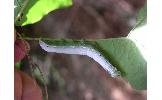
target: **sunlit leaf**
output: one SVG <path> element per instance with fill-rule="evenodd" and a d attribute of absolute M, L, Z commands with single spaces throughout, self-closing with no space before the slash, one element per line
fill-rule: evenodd
<path fill-rule="evenodd" d="M 15 15 L 14 14 L 15 20 L 15 24 L 19 26 L 23 26 L 28 24 L 32 24 L 36 22 L 37 22 L 43 18 L 43 16 L 47 15 L 50 12 L 59 8 L 67 7 L 68 6 L 72 5 L 72 0 L 15 0 L 14 6 L 15 5 L 14 11 Z M 16 19 L 16 17 L 19 13 L 22 9 L 23 10 L 21 15 L 19 16 L 22 16 L 18 19 Z"/>

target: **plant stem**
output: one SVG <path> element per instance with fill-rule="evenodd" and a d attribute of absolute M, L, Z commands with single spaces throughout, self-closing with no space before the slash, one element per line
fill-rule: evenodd
<path fill-rule="evenodd" d="M 21 36 L 20 38 L 20 36 L 16 38 L 21 39 L 29 41 L 38 41 L 42 39 L 45 40 L 59 40 L 59 39 L 53 38 L 49 38 L 45 37 L 47 38 L 41 37 L 35 37 L 37 38 L 29 37 L 25 37 Z M 103 40 L 108 40 L 106 39 L 84 39 L 90 41 Z M 127 37 L 120 37 L 120 39 L 127 39 Z M 83 40 L 81 39 L 69 39 L 71 40 Z M 108 38 L 109 40 L 114 38 Z M 67 40 L 68 40 L 68 39 L 64 39 Z M 60 40 L 61 40 L 62 39 L 60 39 Z"/>
<path fill-rule="evenodd" d="M 37 38 L 25 37 L 18 37 L 18 39 L 22 39 L 30 41 L 38 41 L 42 38 L 40 37 L 41 38 Z"/>

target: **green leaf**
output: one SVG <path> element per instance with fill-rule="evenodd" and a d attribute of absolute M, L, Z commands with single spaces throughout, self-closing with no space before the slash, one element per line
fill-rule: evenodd
<path fill-rule="evenodd" d="M 72 0 L 14 0 L 14 4 L 16 7 L 14 8 L 14 12 L 15 24 L 19 26 L 23 26 L 28 24 L 32 24 L 36 22 L 37 22 L 43 18 L 43 16 L 47 15 L 50 12 L 59 8 L 67 7 L 68 6 L 72 5 Z M 22 15 L 20 19 L 16 19 L 16 17 L 21 10 L 22 10 Z"/>
<path fill-rule="evenodd" d="M 113 64 L 123 73 L 123 77 L 128 80 L 133 87 L 137 89 L 146 89 L 147 87 L 147 64 L 145 60 L 136 46 L 131 40 L 127 39 L 112 39 L 108 40 L 99 40 L 97 41 L 101 47 L 108 55 Z"/>
<path fill-rule="evenodd" d="M 98 51 L 114 66 L 120 71 L 122 76 L 129 81 L 132 86 L 136 89 L 141 89 L 139 90 L 146 89 L 147 85 L 147 64 L 145 60 L 136 46 L 133 41 L 130 40 L 126 38 L 115 38 L 113 39 L 108 39 L 90 40 L 63 40 L 55 40 L 47 39 L 43 39 L 41 40 L 49 45 L 56 46 L 87 46 L 85 45 L 90 46 L 97 50 Z"/>
<path fill-rule="evenodd" d="M 147 4 L 144 5 L 144 6 L 139 12 L 137 16 L 137 20 L 135 28 L 138 28 L 146 24 L 147 22 Z"/>

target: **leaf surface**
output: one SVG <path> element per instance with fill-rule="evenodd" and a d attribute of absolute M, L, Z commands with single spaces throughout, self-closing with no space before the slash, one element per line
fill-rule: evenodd
<path fill-rule="evenodd" d="M 133 41 L 130 40 L 126 38 L 114 38 L 112 39 L 108 39 L 90 40 L 57 40 L 47 39 L 43 39 L 41 40 L 49 45 L 56 46 L 87 46 L 85 45 L 90 46 L 97 50 L 98 51 L 115 67 L 120 71 L 122 76 L 129 81 L 129 82 L 134 88 L 139 90 L 146 89 L 147 85 L 147 64 L 145 60 L 136 46 Z"/>
<path fill-rule="evenodd" d="M 72 5 L 72 0 L 15 0 L 14 3 L 15 6 L 14 11 L 15 24 L 18 26 L 23 26 L 28 24 L 32 24 L 39 21 L 40 20 L 46 15 L 50 12 L 59 8 L 67 7 L 68 6 Z M 16 20 L 16 17 L 23 8 L 23 12 L 20 18 L 21 19 Z"/>

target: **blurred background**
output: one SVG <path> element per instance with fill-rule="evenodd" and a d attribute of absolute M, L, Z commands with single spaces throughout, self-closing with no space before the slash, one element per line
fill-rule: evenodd
<path fill-rule="evenodd" d="M 31 48 L 30 54 L 33 60 L 41 69 L 45 77 L 47 84 L 48 90 L 49 100 L 146 100 L 146 91 L 141 91 L 133 90 L 127 81 L 121 78 L 111 78 L 100 66 L 100 65 L 91 59 L 85 56 L 71 55 L 60 54 L 52 53 L 48 53 L 42 50 L 36 41 L 29 41 Z M 17 27 L 18 31 L 25 34 L 25 36 L 32 37 L 44 37 L 62 39 L 62 38 L 77 39 L 93 39 L 108 38 L 123 37 L 127 36 L 136 23 L 136 17 L 139 10 L 143 7 L 147 0 L 73 0 L 73 6 L 66 8 L 57 10 L 50 13 L 46 16 L 40 21 L 34 24 L 21 27 Z M 30 74 L 29 63 L 26 57 L 21 63 L 21 69 Z M 44 88 L 42 79 L 38 71 L 35 71 L 36 78 L 42 89 Z"/>

